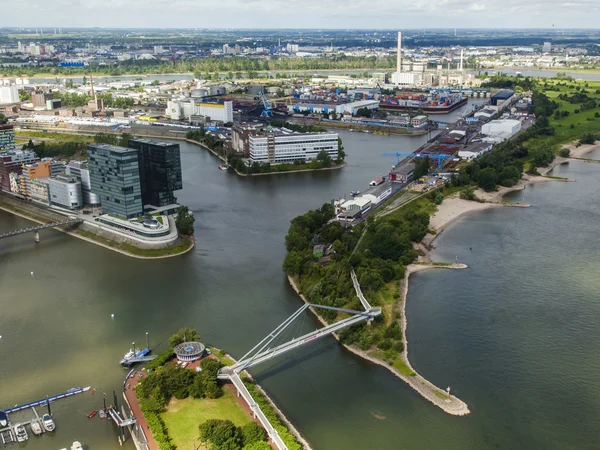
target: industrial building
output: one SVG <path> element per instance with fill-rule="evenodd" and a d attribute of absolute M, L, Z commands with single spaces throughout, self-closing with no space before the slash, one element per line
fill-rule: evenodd
<path fill-rule="evenodd" d="M 289 113 L 301 113 L 306 111 L 317 114 L 334 112 L 339 115 L 349 114 L 354 116 L 358 110 L 364 108 L 371 110 L 377 110 L 379 107 L 379 101 L 375 100 L 359 100 L 359 101 L 344 103 L 338 103 L 334 102 L 330 103 L 322 103 L 298 102 L 288 106 Z"/>
<path fill-rule="evenodd" d="M 495 106 L 499 106 L 500 105 L 511 98 L 514 94 L 514 91 L 506 89 L 504 89 L 493 95 L 492 94 L 491 101 L 491 105 Z"/>
<path fill-rule="evenodd" d="M 483 142 L 475 142 L 463 149 L 458 151 L 458 157 L 464 160 L 471 160 L 480 156 L 486 152 L 491 151 L 492 147 L 492 144 Z"/>
<path fill-rule="evenodd" d="M 19 94 L 17 86 L 0 86 L 0 104 L 10 104 L 19 102 Z"/>
<path fill-rule="evenodd" d="M 405 183 L 411 180 L 415 168 L 415 164 L 410 162 L 406 162 L 400 164 L 393 168 L 388 177 L 389 181 Z"/>
<path fill-rule="evenodd" d="M 481 133 L 492 138 L 492 142 L 500 142 L 509 138 L 521 130 L 521 123 L 519 120 L 509 119 L 503 120 L 493 120 L 482 126 Z M 483 140 L 489 143 L 489 140 Z"/>
<path fill-rule="evenodd" d="M 329 132 L 319 133 L 300 133 L 284 128 L 274 128 L 266 134 L 249 136 L 249 158 L 253 162 L 276 164 L 287 163 L 292 163 L 298 160 L 306 162 L 314 160 L 321 151 L 326 151 L 332 159 L 336 159 L 338 151 L 338 134 Z"/>
<path fill-rule="evenodd" d="M 76 178 L 80 181 L 81 185 L 82 199 L 84 205 L 95 206 L 100 206 L 100 197 L 92 192 L 91 186 L 90 175 L 87 161 L 70 161 L 65 168 L 65 173 Z"/>
<path fill-rule="evenodd" d="M 3 124 L 5 125 L 0 125 L 0 153 L 7 151 L 12 151 L 16 150 L 15 138 L 13 125 Z"/>
<path fill-rule="evenodd" d="M 360 197 L 369 200 L 373 205 L 377 205 L 383 201 L 387 198 L 392 194 L 392 187 L 391 183 L 384 183 L 380 185 L 368 188 Z"/>
<path fill-rule="evenodd" d="M 165 115 L 173 120 L 190 120 L 191 116 L 203 116 L 209 118 L 210 121 L 225 122 L 233 122 L 233 103 L 229 100 L 217 103 L 211 103 L 189 99 L 182 99 L 168 101 Z"/>
<path fill-rule="evenodd" d="M 51 205 L 62 207 L 74 210 L 83 207 L 83 201 L 81 183 L 76 177 L 72 176 L 59 175 L 48 179 L 49 193 L 49 200 Z"/>
<path fill-rule="evenodd" d="M 126 219 L 142 216 L 143 212 L 138 155 L 138 150 L 104 144 L 88 144 L 87 149 L 89 157 L 88 161 L 92 191 L 100 197 L 103 213 Z"/>
<path fill-rule="evenodd" d="M 357 219 L 362 218 L 364 214 L 370 210 L 372 206 L 371 200 L 367 198 L 363 197 L 357 197 L 353 199 L 345 202 L 341 205 L 341 212 L 337 216 L 338 220 L 342 221 L 351 222 Z"/>
<path fill-rule="evenodd" d="M 179 144 L 144 138 L 129 139 L 128 147 L 138 150 L 139 171 L 142 200 L 143 205 L 162 207 L 176 204 L 177 200 L 173 192 L 183 188 L 182 175 Z"/>

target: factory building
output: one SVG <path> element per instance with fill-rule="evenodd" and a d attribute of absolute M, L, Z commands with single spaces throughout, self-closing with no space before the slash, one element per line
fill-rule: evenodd
<path fill-rule="evenodd" d="M 99 196 L 92 192 L 91 186 L 90 175 L 87 161 L 70 161 L 68 165 L 65 168 L 65 173 L 76 178 L 80 181 L 81 185 L 82 197 L 83 204 L 93 206 L 100 206 L 100 200 Z"/>
<path fill-rule="evenodd" d="M 229 99 L 221 103 L 210 103 L 199 101 L 195 101 L 191 99 L 185 99 L 183 100 L 176 100 L 168 101 L 165 115 L 174 120 L 189 120 L 193 116 L 203 116 L 209 118 L 210 121 L 227 122 L 233 122 L 233 103 Z"/>
<path fill-rule="evenodd" d="M 284 128 L 275 128 L 266 134 L 249 136 L 249 158 L 253 162 L 276 164 L 287 163 L 292 163 L 298 160 L 306 162 L 314 160 L 321 151 L 326 151 L 332 159 L 336 159 L 338 151 L 338 134 L 326 132 L 324 133 L 300 133 Z"/>
<path fill-rule="evenodd" d="M 76 177 L 60 175 L 56 177 L 48 179 L 49 193 L 49 200 L 51 205 L 57 206 L 74 210 L 83 207 L 83 199 L 82 194 L 81 183 Z"/>
<path fill-rule="evenodd" d="M 405 162 L 407 163 L 402 163 L 392 169 L 392 170 L 389 174 L 389 181 L 405 183 L 411 180 L 414 172 L 415 167 L 415 163 Z"/>
<path fill-rule="evenodd" d="M 489 143 L 499 143 L 509 138 L 521 130 L 521 123 L 519 120 L 509 119 L 504 120 L 493 120 L 482 126 L 481 133 L 487 136 L 483 141 Z"/>
<path fill-rule="evenodd" d="M 375 100 L 360 100 L 355 102 L 343 103 L 297 103 L 289 106 L 288 109 L 290 113 L 301 113 L 306 111 L 317 114 L 334 112 L 339 115 L 349 114 L 354 116 L 358 110 L 364 108 L 371 110 L 377 110 L 379 107 L 379 101 Z"/>
<path fill-rule="evenodd" d="M 492 94 L 491 101 L 491 105 L 498 106 L 508 100 L 514 95 L 514 91 L 506 89 L 504 89 L 493 95 Z"/>

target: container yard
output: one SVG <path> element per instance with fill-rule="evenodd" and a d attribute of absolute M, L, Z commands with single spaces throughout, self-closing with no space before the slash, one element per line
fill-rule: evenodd
<path fill-rule="evenodd" d="M 379 98 L 381 110 L 421 110 L 430 114 L 440 114 L 449 112 L 462 106 L 468 102 L 468 98 L 461 93 L 443 92 L 432 92 L 428 93 L 409 91 L 404 91 L 394 95 L 383 95 Z"/>

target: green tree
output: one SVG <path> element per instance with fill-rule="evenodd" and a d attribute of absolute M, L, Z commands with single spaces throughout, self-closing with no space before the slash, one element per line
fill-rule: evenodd
<path fill-rule="evenodd" d="M 330 167 L 332 164 L 332 160 L 329 154 L 326 150 L 322 150 L 317 154 L 316 159 L 316 161 L 320 162 L 322 168 L 323 167 Z"/>
<path fill-rule="evenodd" d="M 4 114 L 0 113 L 0 125 L 5 124 L 9 121 L 8 120 Z"/>
<path fill-rule="evenodd" d="M 173 334 L 169 339 L 169 344 L 172 348 L 183 342 L 198 341 L 200 338 L 198 332 L 194 329 L 185 327 L 180 329 L 177 333 Z"/>
<path fill-rule="evenodd" d="M 204 443 L 210 444 L 210 449 L 220 449 L 225 443 L 229 446 L 233 443 L 238 446 L 233 448 L 241 449 L 242 438 L 240 430 L 229 420 L 210 419 L 199 426 L 200 438 Z"/>
<path fill-rule="evenodd" d="M 180 206 L 177 210 L 177 214 L 175 222 L 178 231 L 180 235 L 191 236 L 194 232 L 194 225 L 195 219 L 193 215 L 189 210 L 188 206 Z"/>
<path fill-rule="evenodd" d="M 494 191 L 496 188 L 498 177 L 496 172 L 494 168 L 489 167 L 484 169 L 479 172 L 478 177 L 478 183 L 481 188 L 488 192 Z"/>
<path fill-rule="evenodd" d="M 521 172 L 517 168 L 513 166 L 507 166 L 501 171 L 498 177 L 498 183 L 505 187 L 509 187 L 513 186 L 517 184 L 521 176 Z"/>
<path fill-rule="evenodd" d="M 413 174 L 413 178 L 416 179 L 428 174 L 430 165 L 430 160 L 428 156 L 426 156 L 422 158 L 418 158 L 415 163 L 415 168 Z"/>
<path fill-rule="evenodd" d="M 245 446 L 246 446 L 255 442 L 264 441 L 266 440 L 266 433 L 264 429 L 260 425 L 255 422 L 250 422 L 241 428 L 241 433 L 243 437 L 243 442 Z"/>
<path fill-rule="evenodd" d="M 338 138 L 338 146 L 337 161 L 340 162 L 344 160 L 346 155 L 346 154 L 344 151 L 344 147 L 342 143 L 342 140 L 339 136 Z"/>
<path fill-rule="evenodd" d="M 245 445 L 242 449 L 243 450 L 272 450 L 271 446 L 268 442 L 264 441 L 257 441 L 249 445 Z"/>
<path fill-rule="evenodd" d="M 570 156 L 570 150 L 567 148 L 562 148 L 559 152 L 559 156 L 564 157 L 566 158 Z"/>

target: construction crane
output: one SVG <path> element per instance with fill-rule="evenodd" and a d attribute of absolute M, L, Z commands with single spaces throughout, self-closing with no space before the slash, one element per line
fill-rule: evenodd
<path fill-rule="evenodd" d="M 395 166 L 399 164 L 401 160 L 407 157 L 422 158 L 427 157 L 433 160 L 437 161 L 438 170 L 442 169 L 445 159 L 452 159 L 455 157 L 453 155 L 449 155 L 442 153 L 429 153 L 425 154 L 417 153 L 386 152 L 381 155 L 386 156 L 395 156 Z"/>
<path fill-rule="evenodd" d="M 271 117 L 274 115 L 273 114 L 270 103 L 265 95 L 261 90 L 259 93 L 260 100 L 262 101 L 264 109 L 261 113 L 261 117 Z"/>

